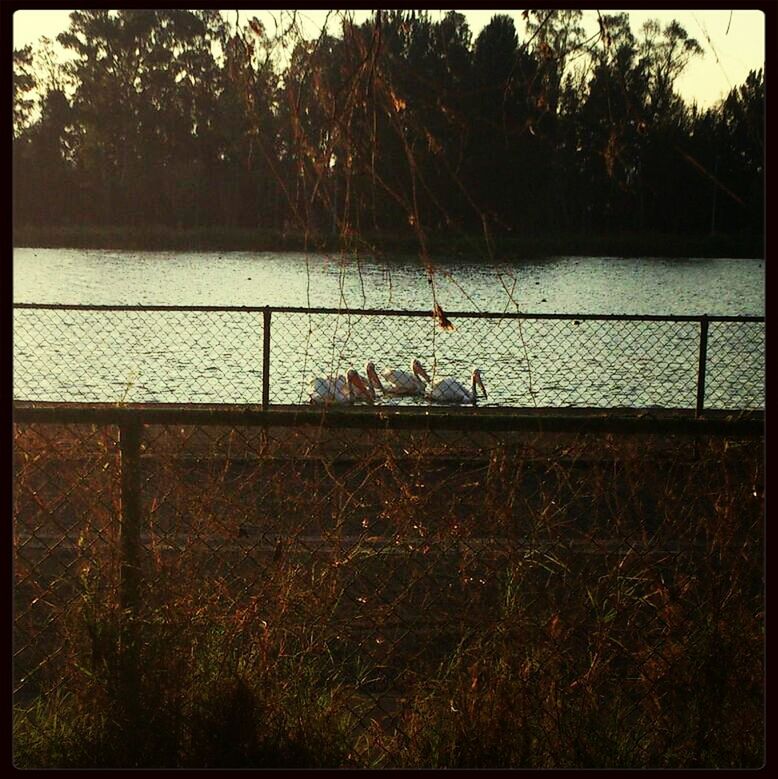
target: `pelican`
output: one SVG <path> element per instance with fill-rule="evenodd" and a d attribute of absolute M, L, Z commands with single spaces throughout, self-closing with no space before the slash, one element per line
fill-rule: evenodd
<path fill-rule="evenodd" d="M 475 405 L 477 398 L 477 390 L 479 386 L 485 399 L 487 395 L 482 379 L 480 369 L 475 369 L 472 374 L 471 381 L 471 389 L 469 390 L 459 382 L 452 378 L 444 378 L 426 387 L 426 397 L 430 400 L 448 403 L 471 403 Z"/>
<path fill-rule="evenodd" d="M 375 401 L 376 393 L 376 389 L 380 389 L 382 393 L 386 391 L 378 375 L 373 361 L 368 361 L 365 365 L 365 373 L 366 377 L 359 376 L 364 386 L 364 390 L 357 384 L 354 385 L 355 400 L 364 400 L 372 403 Z"/>
<path fill-rule="evenodd" d="M 418 359 L 414 359 L 411 364 L 411 373 L 395 369 L 388 369 L 383 372 L 383 376 L 386 382 L 385 393 L 389 394 L 404 395 L 420 395 L 424 393 L 426 383 L 430 382 L 430 378 Z"/>
<path fill-rule="evenodd" d="M 336 378 L 315 378 L 310 385 L 310 404 L 316 404 L 324 403 L 349 404 L 358 399 L 371 399 L 371 391 L 354 368 L 348 370 L 346 377 L 340 376 Z"/>
<path fill-rule="evenodd" d="M 367 383 L 371 391 L 372 398 L 375 399 L 375 390 L 379 388 L 382 393 L 386 392 L 385 388 L 379 377 L 374 364 L 372 361 L 368 361 L 365 366 L 365 370 L 367 378 Z"/>

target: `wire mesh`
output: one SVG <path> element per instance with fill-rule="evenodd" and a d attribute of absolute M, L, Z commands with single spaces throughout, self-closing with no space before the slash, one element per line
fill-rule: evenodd
<path fill-rule="evenodd" d="M 14 315 L 14 362 L 15 396 L 26 399 L 89 402 L 207 402 L 260 403 L 262 368 L 262 314 L 233 311 L 122 309 L 16 309 Z"/>
<path fill-rule="evenodd" d="M 115 601 L 115 581 L 119 557 L 117 516 L 119 507 L 117 438 L 115 429 L 90 425 L 32 425 L 17 428 L 15 437 L 14 526 L 14 563 L 15 585 L 14 654 L 15 692 L 26 695 L 51 693 L 62 680 L 62 668 L 72 662 L 71 645 L 64 639 L 68 632 L 75 629 L 81 642 L 89 624 L 88 620 L 75 627 L 72 614 L 86 614 L 91 607 Z"/>
<path fill-rule="evenodd" d="M 514 648 L 500 660 L 538 696 L 553 677 L 559 717 L 577 698 L 619 687 L 633 709 L 672 725 L 666 702 L 696 667 L 674 653 L 708 652 L 703 626 L 714 620 L 742 664 L 758 676 L 761 602 L 760 510 L 763 481 L 757 441 L 642 435 L 636 439 L 593 435 L 332 428 L 308 424 L 291 427 L 226 425 L 145 424 L 140 447 L 141 595 L 135 615 L 143 638 L 139 688 L 149 712 L 177 685 L 193 690 L 215 676 L 219 687 L 230 686 L 238 674 L 266 674 L 298 657 L 315 669 L 316 686 L 336 689 L 338 719 L 349 747 L 343 765 L 397 765 L 421 748 L 420 722 L 468 709 L 477 690 L 491 697 L 488 641 L 502 637 Z M 21 705 L 57 688 L 88 687 L 103 667 L 118 667 L 122 646 L 109 629 L 127 619 L 119 604 L 121 500 L 117 428 L 110 425 L 15 424 L 15 690 Z M 447 688 L 457 663 L 464 663 L 464 688 Z M 555 728 L 546 747 L 574 737 Z M 444 713 L 425 710 L 437 695 Z M 190 711 L 182 727 L 196 728 Z M 715 593 L 731 592 L 725 604 Z"/>
<path fill-rule="evenodd" d="M 286 405 L 307 404 L 311 399 L 311 381 L 317 378 L 344 377 L 351 367 L 364 375 L 366 362 L 373 361 L 379 374 L 395 369 L 410 371 L 412 360 L 419 359 L 433 383 L 445 378 L 455 379 L 469 392 L 472 369 L 480 369 L 488 397 L 478 397 L 478 405 L 500 407 L 694 408 L 699 380 L 700 320 L 690 318 L 535 316 L 506 317 L 498 314 L 457 314 L 452 331 L 442 330 L 434 317 L 403 312 L 339 312 L 316 309 L 268 309 L 270 328 L 265 334 L 263 309 L 24 307 L 14 309 L 14 397 L 25 400 L 104 402 L 219 403 L 260 404 L 263 398 L 263 372 L 267 369 L 269 403 Z M 762 408 L 764 404 L 764 321 L 758 318 L 712 318 L 707 346 L 705 408 Z M 417 396 L 400 396 L 378 390 L 374 403 L 385 405 L 429 403 L 423 384 Z M 263 342 L 268 337 L 269 365 L 263 365 Z"/>
<path fill-rule="evenodd" d="M 706 405 L 713 408 L 722 407 L 749 409 L 763 408 L 765 400 L 765 335 L 764 322 L 714 322 L 710 326 L 708 338 L 708 353 L 706 383 Z"/>

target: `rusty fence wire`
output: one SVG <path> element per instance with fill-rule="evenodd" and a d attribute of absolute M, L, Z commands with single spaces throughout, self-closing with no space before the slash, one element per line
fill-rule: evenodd
<path fill-rule="evenodd" d="M 148 306 L 71 306 L 20 304 L 14 305 L 14 397 L 20 400 L 93 402 L 230 403 L 261 405 L 307 405 L 313 378 L 341 375 L 351 367 L 363 374 L 366 361 L 373 361 L 380 375 L 387 369 L 409 370 L 412 359 L 419 359 L 433 382 L 448 376 L 467 386 L 474 367 L 481 370 L 488 396 L 477 401 L 482 406 L 512 408 L 693 408 L 700 414 L 706 409 L 759 409 L 764 407 L 765 335 L 763 317 L 701 317 L 580 315 L 457 312 L 447 315 L 455 329 L 444 331 L 429 313 L 412 311 Z M 428 404 L 424 396 L 399 397 L 377 391 L 376 405 Z"/>
<path fill-rule="evenodd" d="M 671 765 L 685 749 L 702 764 L 751 765 L 761 753 L 762 595 L 762 459 L 759 427 L 730 427 L 727 436 L 645 426 L 629 435 L 573 429 L 550 433 L 516 424 L 466 425 L 454 416 L 391 424 L 373 414 L 313 410 L 295 424 L 273 409 L 243 423 L 217 409 L 195 418 L 176 408 L 161 415 L 129 407 L 113 411 L 41 409 L 17 404 L 14 432 L 14 694 L 20 710 L 57 695 L 122 700 L 152 755 L 156 739 L 176 733 L 179 764 L 202 760 L 215 728 L 229 727 L 238 752 L 260 736 L 246 732 L 246 699 L 267 731 L 271 723 L 301 722 L 312 751 L 296 756 L 304 765 L 372 766 Z M 240 348 L 261 350 L 261 315 L 219 314 L 252 341 Z M 298 313 L 274 316 L 273 332 L 293 333 L 312 319 Z M 698 350 L 693 324 L 683 323 L 677 333 L 690 328 L 690 354 Z M 578 327 L 565 320 L 538 323 L 548 329 Z M 171 333 L 158 328 L 160 351 Z M 239 753 L 237 763 L 259 757 Z"/>

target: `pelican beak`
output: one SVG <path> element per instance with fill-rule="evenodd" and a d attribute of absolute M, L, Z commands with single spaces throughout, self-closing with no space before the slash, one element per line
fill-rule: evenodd
<path fill-rule="evenodd" d="M 481 387 L 480 388 L 483 394 L 484 398 L 488 397 L 479 371 L 474 371 L 472 375 L 472 387 L 471 391 L 472 397 L 472 402 L 475 406 L 477 402 L 477 387 Z"/>
<path fill-rule="evenodd" d="M 479 374 L 477 378 L 477 382 L 480 387 L 481 390 L 484 398 L 488 398 L 483 382 Z"/>
<path fill-rule="evenodd" d="M 371 384 L 380 389 L 383 394 L 384 392 L 384 388 L 382 383 L 374 367 L 371 366 L 368 372 L 368 378 Z"/>
<path fill-rule="evenodd" d="M 352 377 L 351 382 L 361 392 L 372 402 L 374 395 L 374 393 L 371 386 L 369 389 L 365 384 L 361 377 L 357 375 L 357 376 Z"/>

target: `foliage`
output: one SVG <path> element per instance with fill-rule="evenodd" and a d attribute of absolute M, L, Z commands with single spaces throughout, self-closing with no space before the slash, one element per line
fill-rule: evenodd
<path fill-rule="evenodd" d="M 717 232 L 762 234 L 764 84 L 761 72 L 752 74 L 719 105 L 702 113 L 684 103 L 675 90 L 676 80 L 702 48 L 678 23 L 647 22 L 636 36 L 625 13 L 599 15 L 600 33 L 586 41 L 579 10 L 525 10 L 526 32 L 521 33 L 510 16 L 497 13 L 474 40 L 463 15 L 452 10 L 436 22 L 424 11 L 379 11 L 361 24 L 341 13 L 337 34 L 328 28 L 312 41 L 301 34 L 294 14 L 271 33 L 256 18 L 232 24 L 217 10 L 76 10 L 58 41 L 76 57 L 59 71 L 48 43 L 14 52 L 15 224 L 258 228 L 284 234 L 295 230 L 315 244 L 336 238 L 344 248 L 381 245 L 385 236 L 413 236 L 424 256 L 435 234 L 456 231 L 472 239 L 475 253 L 492 254 L 496 236 L 536 235 L 551 231 L 618 233 L 635 230 L 698 235 Z"/>

